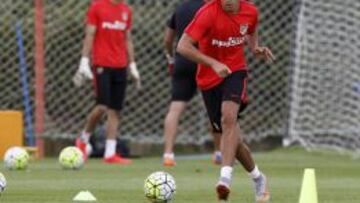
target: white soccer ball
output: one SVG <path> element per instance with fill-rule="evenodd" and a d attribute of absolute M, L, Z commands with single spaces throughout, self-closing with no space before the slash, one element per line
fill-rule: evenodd
<path fill-rule="evenodd" d="M 176 190 L 176 184 L 174 178 L 168 173 L 160 171 L 161 172 L 156 172 L 151 174 L 150 176 L 146 178 L 144 186 L 145 194 L 146 197 L 153 203 L 166 203 L 170 202 L 173 198 L 175 194 Z"/>
<path fill-rule="evenodd" d="M 63 149 L 60 153 L 59 158 L 59 162 L 61 166 L 65 169 L 72 169 L 74 170 L 79 169 L 84 165 L 84 161 L 83 154 L 77 147 L 70 146 Z"/>
<path fill-rule="evenodd" d="M 1 173 L 0 174 L 0 196 L 1 194 L 5 189 L 7 184 L 5 176 Z"/>
<path fill-rule="evenodd" d="M 5 166 L 7 169 L 14 170 L 21 170 L 26 169 L 29 163 L 30 157 L 26 150 L 20 147 L 10 147 L 6 152 L 4 156 L 4 160 Z"/>

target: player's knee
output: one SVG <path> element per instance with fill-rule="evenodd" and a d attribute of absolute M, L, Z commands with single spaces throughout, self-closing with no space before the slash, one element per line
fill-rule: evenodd
<path fill-rule="evenodd" d="M 183 111 L 183 107 L 181 106 L 177 106 L 173 105 L 171 106 L 170 107 L 170 108 L 168 112 L 165 120 L 167 120 L 164 122 L 177 122 L 179 119 Z"/>
<path fill-rule="evenodd" d="M 170 106 L 168 114 L 175 116 L 180 116 L 183 111 L 184 111 L 186 103 L 185 102 L 181 102 L 179 101 L 177 102 L 172 102 Z"/>
<path fill-rule="evenodd" d="M 170 107 L 167 113 L 166 118 L 166 119 L 171 120 L 175 119 L 179 117 L 181 113 L 181 110 L 180 109 L 173 106 L 170 106 Z"/>
<path fill-rule="evenodd" d="M 237 114 L 233 112 L 229 111 L 224 111 L 222 112 L 222 116 L 221 123 L 223 128 L 235 127 L 237 123 Z"/>
<path fill-rule="evenodd" d="M 113 109 L 107 109 L 107 112 L 106 110 L 108 118 L 111 119 L 119 120 L 120 115 L 118 111 Z"/>
<path fill-rule="evenodd" d="M 165 118 L 164 123 L 165 128 L 168 126 L 174 125 L 172 124 L 175 122 L 171 115 L 169 114 L 171 113 L 168 113 Z"/>
<path fill-rule="evenodd" d="M 182 114 L 177 111 L 172 111 L 170 109 L 166 116 L 166 122 L 173 122 L 179 119 L 179 118 L 180 116 Z"/>

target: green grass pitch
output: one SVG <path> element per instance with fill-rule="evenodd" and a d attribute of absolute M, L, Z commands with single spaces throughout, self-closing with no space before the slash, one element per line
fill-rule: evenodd
<path fill-rule="evenodd" d="M 151 158 L 135 159 L 133 164 L 129 166 L 104 165 L 99 159 L 90 160 L 82 170 L 76 171 L 65 171 L 60 168 L 56 159 L 46 159 L 42 161 L 32 163 L 27 171 L 7 171 L 2 164 L 0 170 L 6 177 L 8 181 L 8 186 L 0 198 L 0 203 L 71 203 L 74 196 L 81 190 L 90 190 L 97 198 L 99 203 L 146 203 L 143 193 L 143 181 L 153 171 L 165 170 L 175 177 L 177 185 L 177 192 L 174 203 L 216 203 L 214 188 L 219 172 L 219 167 L 212 164 L 209 156 L 203 156 L 196 159 L 188 159 L 184 158 L 177 161 L 178 165 L 174 168 L 166 168 L 162 167 L 160 158 Z M 331 152 L 306 152 L 301 149 L 292 149 L 281 149 L 269 152 L 255 153 L 255 158 L 260 168 L 268 175 L 272 197 L 272 203 L 294 203 L 298 202 L 303 172 L 303 168 L 312 167 L 316 169 L 317 186 L 320 203 L 360 203 L 360 160 L 353 159 L 349 156 L 344 156 Z M 252 186 L 249 178 L 245 173 L 240 165 L 236 165 L 230 203 L 254 203 Z"/>

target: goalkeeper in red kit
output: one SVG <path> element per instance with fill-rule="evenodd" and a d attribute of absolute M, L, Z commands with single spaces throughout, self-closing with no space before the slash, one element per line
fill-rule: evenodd
<path fill-rule="evenodd" d="M 134 79 L 138 88 L 140 88 L 140 76 L 134 58 L 134 50 L 131 35 L 132 11 L 129 6 L 124 3 L 123 0 L 99 0 L 93 2 L 89 8 L 87 15 L 86 26 L 86 30 L 81 59 L 80 66 L 73 79 L 74 83 L 78 86 L 82 85 L 86 79 L 94 79 L 96 95 L 96 105 L 89 114 L 83 130 L 80 135 L 76 140 L 76 146 L 81 149 L 86 158 L 86 148 L 89 143 L 90 136 L 99 120 L 100 120 L 105 113 L 107 118 L 106 133 L 107 138 L 105 146 L 104 163 L 124 164 L 128 164 L 132 161 L 127 159 L 116 153 L 117 138 L 117 133 L 120 121 L 120 115 L 125 97 L 128 70 Z M 90 68 L 90 57 L 92 64 Z"/>
<path fill-rule="evenodd" d="M 243 140 L 243 136 L 237 119 L 239 114 L 247 105 L 247 66 L 244 53 L 244 43 L 248 42 L 253 53 L 258 57 L 264 58 L 269 61 L 273 61 L 274 57 L 269 48 L 258 46 L 257 32 L 258 18 L 258 11 L 255 5 L 246 1 L 240 0 L 214 0 L 200 9 L 193 20 L 186 29 L 177 46 L 177 52 L 199 64 L 196 80 L 199 88 L 201 89 L 204 102 L 206 106 L 208 114 L 214 130 L 222 133 L 221 141 L 222 167 L 220 173 L 220 177 L 216 187 L 219 201 L 227 201 L 230 191 L 230 186 L 235 158 L 239 161 L 252 178 L 254 185 L 256 202 L 261 203 L 269 201 L 270 197 L 266 177 L 259 169 L 252 158 L 250 150 Z M 199 48 L 195 48 L 197 43 Z"/>

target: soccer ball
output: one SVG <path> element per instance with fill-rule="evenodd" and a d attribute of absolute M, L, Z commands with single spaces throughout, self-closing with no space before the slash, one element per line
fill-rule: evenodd
<path fill-rule="evenodd" d="M 29 163 L 29 159 L 30 159 L 29 155 L 26 150 L 20 147 L 10 147 L 6 152 L 4 156 L 4 160 L 5 166 L 7 169 L 14 170 L 21 170 L 26 169 Z"/>
<path fill-rule="evenodd" d="M 1 172 L 0 175 L 0 196 L 1 194 L 1 193 L 5 190 L 7 182 L 6 181 L 5 177 Z"/>
<path fill-rule="evenodd" d="M 176 190 L 176 186 L 174 178 L 169 174 L 165 172 L 159 171 L 161 172 L 156 172 L 147 177 L 144 184 L 145 196 L 153 203 L 166 203 L 170 202 L 173 198 Z"/>
<path fill-rule="evenodd" d="M 84 162 L 84 160 L 82 152 L 76 147 L 71 146 L 63 149 L 60 153 L 59 158 L 59 162 L 61 166 L 65 169 L 72 169 L 74 170 L 79 169 L 83 166 Z"/>

